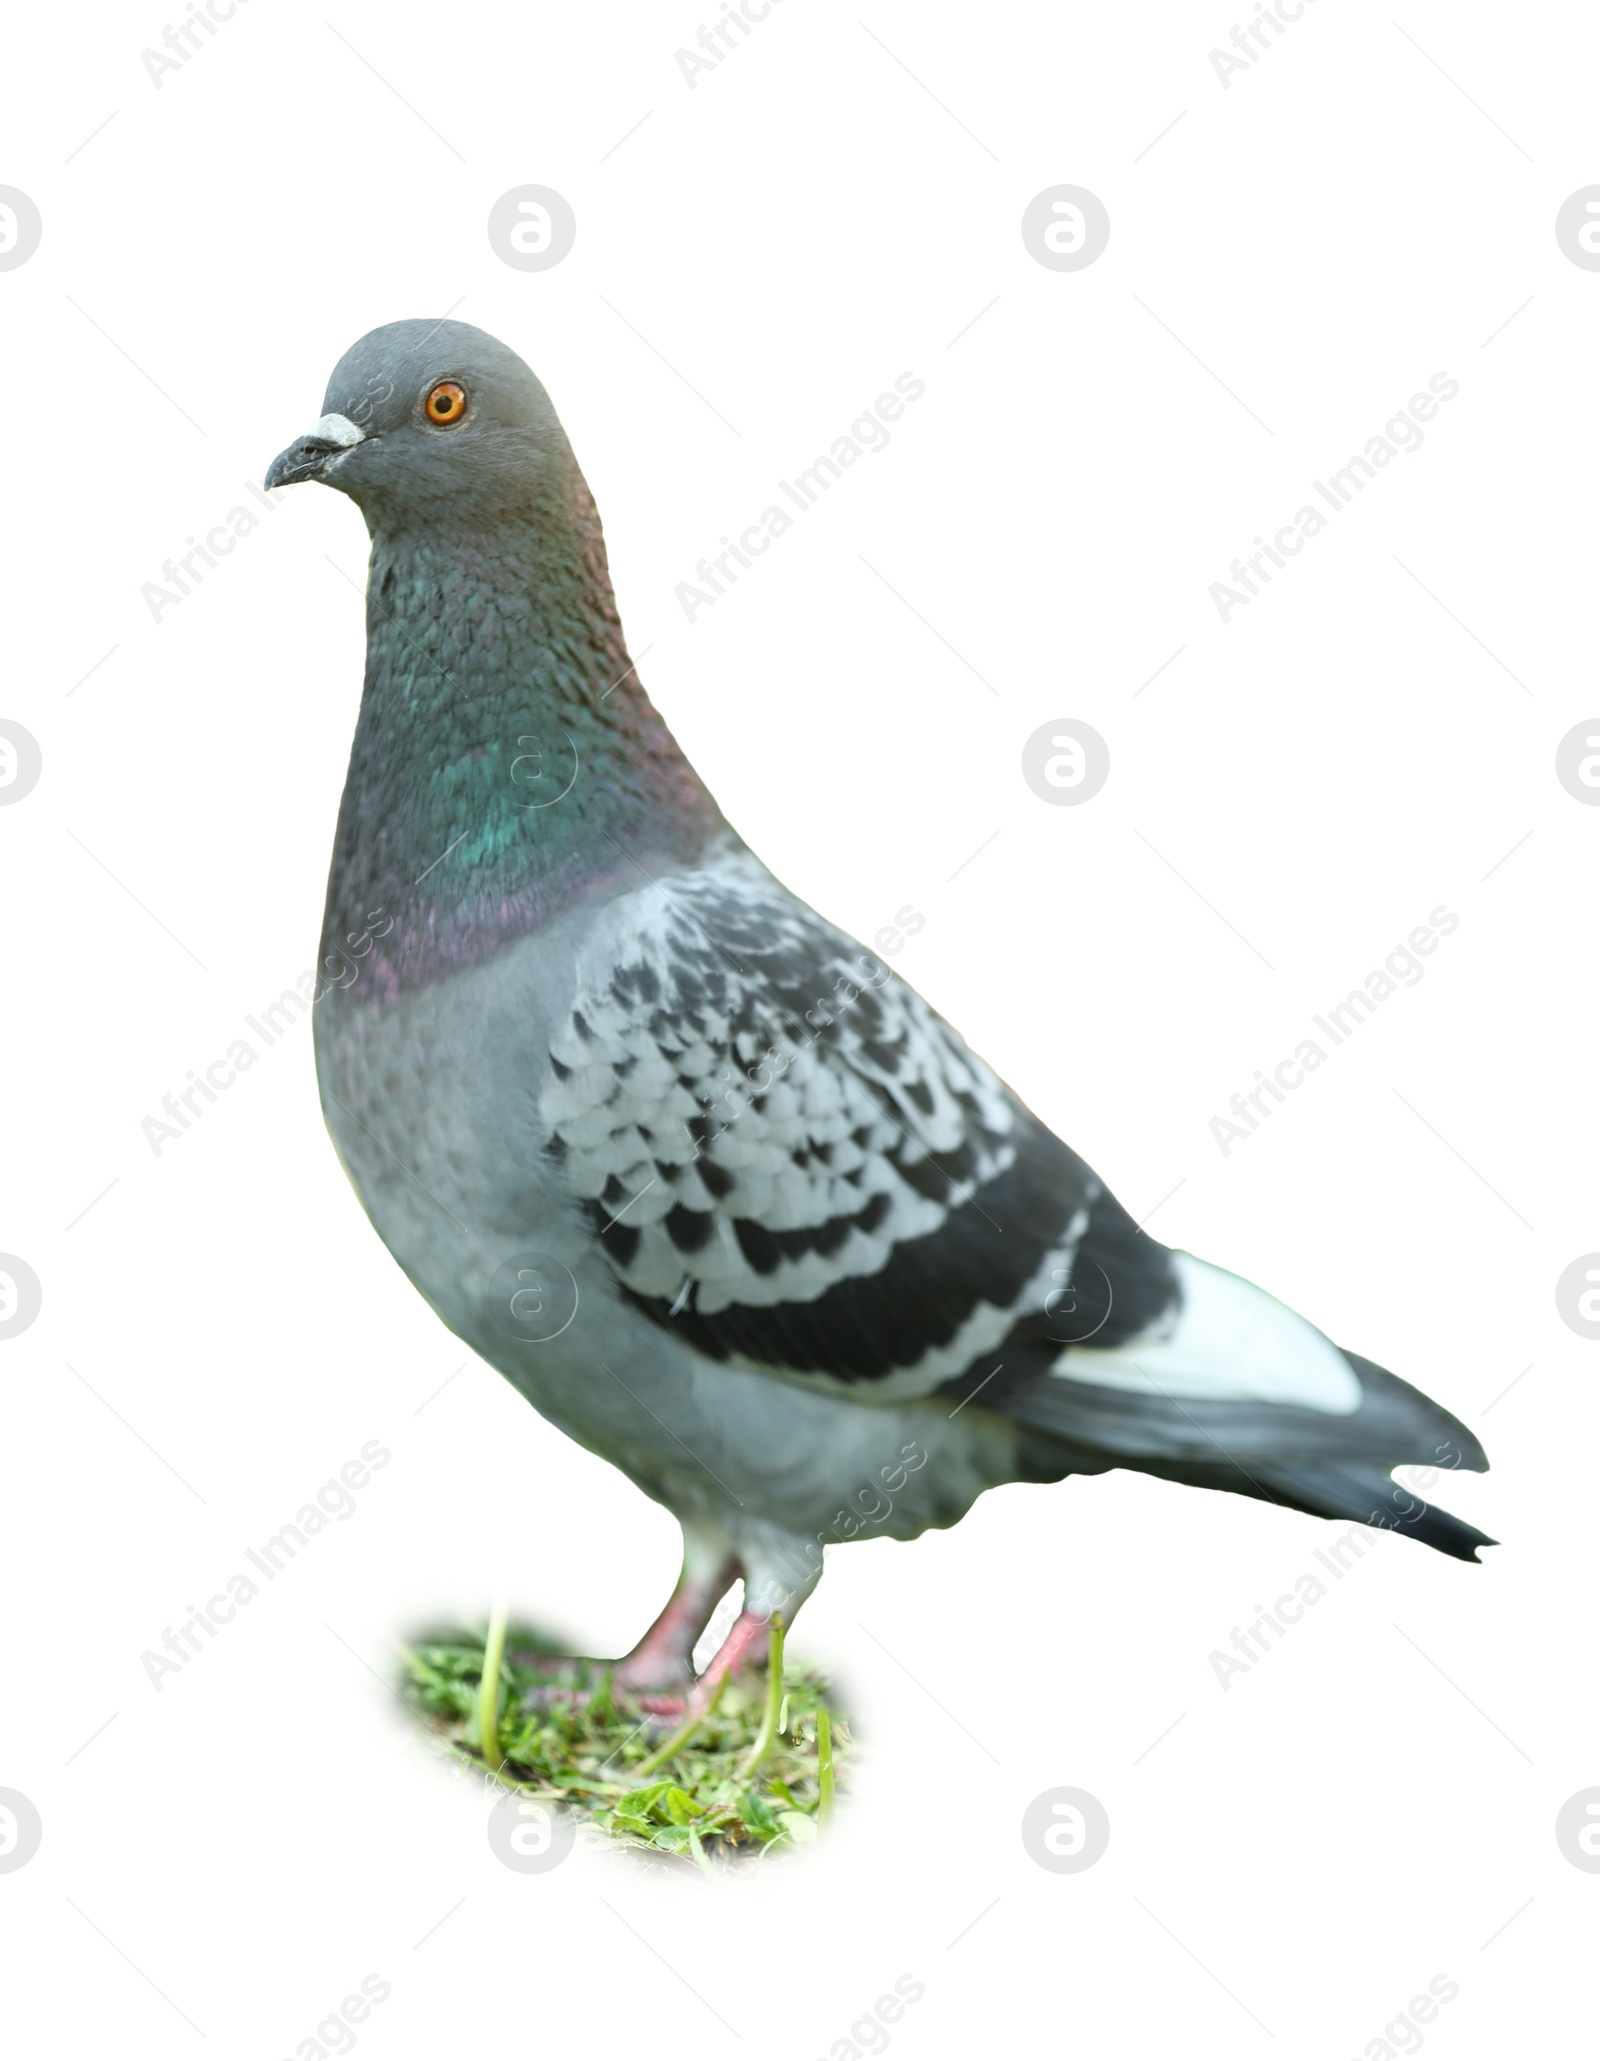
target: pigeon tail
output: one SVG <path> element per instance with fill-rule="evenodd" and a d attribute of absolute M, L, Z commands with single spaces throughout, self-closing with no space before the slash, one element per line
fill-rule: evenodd
<path fill-rule="evenodd" d="M 1477 1547 L 1495 1545 L 1497 1541 L 1451 1513 L 1420 1498 L 1379 1468 L 1273 1467 L 1257 1476 L 1266 1490 L 1297 1509 L 1328 1518 L 1343 1518 L 1415 1538 L 1450 1557 L 1478 1564 Z"/>

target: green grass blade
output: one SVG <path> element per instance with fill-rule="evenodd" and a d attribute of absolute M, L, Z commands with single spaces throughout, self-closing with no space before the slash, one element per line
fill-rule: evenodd
<path fill-rule="evenodd" d="M 774 1611 L 770 1619 L 767 1691 L 761 1726 L 747 1758 L 738 1771 L 737 1779 L 742 1782 L 751 1780 L 767 1757 L 777 1736 L 779 1713 L 783 1698 L 784 1619 L 781 1612 Z"/>
<path fill-rule="evenodd" d="M 506 1642 L 508 1607 L 503 1598 L 494 1605 L 490 1618 L 477 1700 L 477 1726 L 481 1752 L 485 1763 L 492 1773 L 499 1775 L 505 1766 L 500 1746 L 499 1710 L 502 1666 Z"/>

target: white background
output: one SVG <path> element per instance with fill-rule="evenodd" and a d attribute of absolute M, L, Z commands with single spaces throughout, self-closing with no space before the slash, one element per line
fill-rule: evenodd
<path fill-rule="evenodd" d="M 1600 1884 L 1557 1850 L 1556 1810 L 1599 1777 L 1589 1610 L 1596 1351 L 1557 1316 L 1555 1278 L 1594 1246 L 1592 812 L 1557 785 L 1555 745 L 1600 704 L 1592 650 L 1597 276 L 1557 249 L 1556 207 L 1593 179 L 1598 24 L 1582 10 L 1320 1 L 1225 91 L 1206 55 L 1233 25 L 1227 7 L 854 9 L 788 0 L 692 91 L 673 60 L 700 17 L 642 4 L 518 11 L 249 1 L 158 90 L 139 59 L 160 12 L 77 6 L 7 68 L 0 175 L 42 210 L 40 251 L 3 274 L 9 655 L 0 710 L 40 739 L 44 778 L 1 822 L 12 999 L 3 1245 L 40 1274 L 44 1314 L 0 1352 L 4 1684 L 0 1776 L 43 1814 L 38 1857 L 0 1880 L 7 2030 L 18 2052 L 291 2056 L 368 1971 L 394 1990 L 359 2032 L 366 2051 L 826 2056 L 902 1972 L 927 1985 L 892 2035 L 907 2057 L 1017 2051 L 1361 2056 L 1435 1974 L 1460 1985 L 1425 2037 L 1441 2056 L 1498 2056 L 1588 2024 L 1584 1965 Z M 603 511 L 623 617 L 648 686 L 733 819 L 790 886 L 861 935 L 912 903 L 927 922 L 895 963 L 1162 1236 L 1251 1277 L 1481 1428 L 1496 1467 L 1443 1499 L 1506 1543 L 1474 1569 L 1387 1537 L 1249 1674 L 1222 1690 L 1207 1659 L 1332 1536 L 1316 1520 L 1128 1475 L 993 1493 L 952 1533 L 835 1551 L 794 1643 L 840 1682 L 866 1749 L 827 1849 L 708 1886 L 581 1851 L 549 1877 L 512 1875 L 489 1852 L 482 1802 L 419 1751 L 388 1690 L 396 1636 L 482 1612 L 494 1591 L 590 1652 L 625 1649 L 676 1572 L 672 1520 L 544 1423 L 440 1327 L 371 1234 L 322 1132 L 304 1023 L 158 1159 L 139 1125 L 310 963 L 361 673 L 363 525 L 342 497 L 298 490 L 159 623 L 139 591 L 315 418 L 331 365 L 368 328 L 451 310 L 516 347 L 548 384 Z M 928 393 L 790 535 L 691 626 L 673 588 L 906 369 Z M 394 1457 L 331 1530 L 158 1694 L 138 1658 L 372 1437 Z M 1461 384 L 1426 436 L 1226 626 L 1206 591 L 1441 370 Z M 1227 1158 L 1207 1125 L 1440 903 L 1461 918 L 1426 970 Z M 1103 732 L 1113 772 L 1091 805 L 1049 808 L 1020 779 L 1023 740 L 1061 715 Z M 1087 1874 L 1049 1875 L 1022 1850 L 1023 1808 L 1058 1783 L 1104 1800 L 1112 1845 Z M 556 270 L 514 272 L 488 246 L 490 205 L 528 181 L 568 196 L 579 236 Z M 1023 206 L 1064 180 L 1106 202 L 1111 246 L 1087 271 L 1047 271 L 1022 246 Z"/>

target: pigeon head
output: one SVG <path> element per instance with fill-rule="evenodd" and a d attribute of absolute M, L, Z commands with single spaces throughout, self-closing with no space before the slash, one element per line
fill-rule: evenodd
<path fill-rule="evenodd" d="M 547 393 L 519 356 L 481 329 L 449 320 L 408 320 L 377 328 L 354 344 L 333 368 L 318 421 L 271 464 L 267 487 L 319 480 L 357 503 L 370 531 L 365 678 L 329 887 L 324 949 L 335 951 L 380 908 L 394 921 L 381 957 L 364 959 L 373 993 L 468 963 L 566 906 L 640 851 L 651 865 L 676 863 L 726 831 L 721 814 L 649 700 L 626 648 L 597 510 Z"/>
<path fill-rule="evenodd" d="M 331 375 L 319 420 L 274 460 L 264 480 L 268 489 L 311 480 L 339 489 L 361 506 L 372 530 L 429 522 L 535 516 L 569 485 L 577 466 L 546 390 L 520 357 L 481 329 L 454 321 L 405 320 L 374 329 L 346 351 Z"/>

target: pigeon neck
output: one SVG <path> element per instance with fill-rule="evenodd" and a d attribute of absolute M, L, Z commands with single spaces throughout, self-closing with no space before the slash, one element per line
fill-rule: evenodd
<path fill-rule="evenodd" d="M 599 524 L 585 490 L 571 520 L 500 522 L 485 534 L 428 525 L 375 535 L 369 571 L 367 670 L 331 870 L 323 940 L 324 970 L 337 981 L 354 943 L 361 968 L 358 995 L 378 1001 L 472 963 L 616 881 L 635 882 L 698 853 L 724 820 L 632 673 L 611 589 Z"/>

